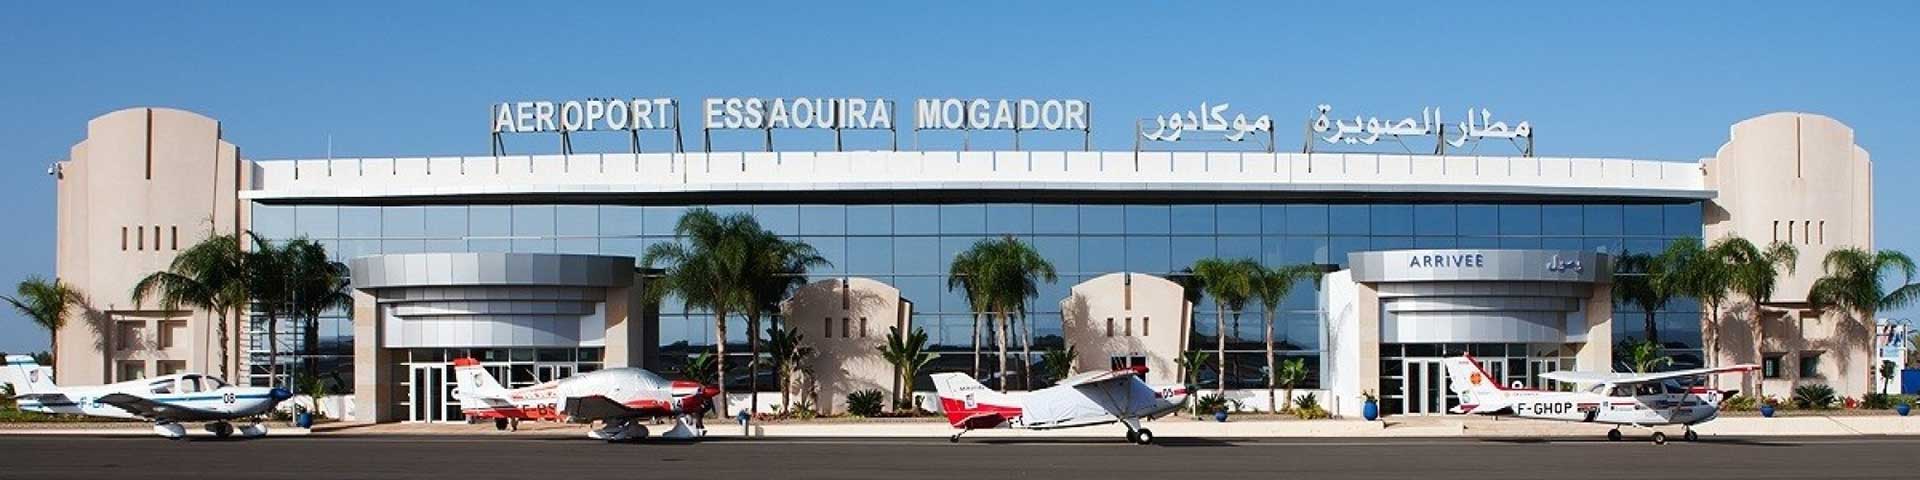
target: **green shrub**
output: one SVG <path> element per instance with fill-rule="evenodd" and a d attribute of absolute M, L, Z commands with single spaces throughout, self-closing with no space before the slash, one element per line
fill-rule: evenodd
<path fill-rule="evenodd" d="M 884 397 L 884 393 L 877 389 L 868 389 L 851 392 L 847 396 L 847 410 L 853 415 L 863 417 L 874 417 L 881 414 Z"/>
<path fill-rule="evenodd" d="M 1874 410 L 1883 410 L 1893 408 L 1895 398 L 1891 395 L 1876 393 L 1869 393 L 1863 396 L 1860 408 Z"/>
<path fill-rule="evenodd" d="M 1723 400 L 1720 409 L 1726 411 L 1754 411 L 1759 408 L 1760 402 L 1756 397 L 1744 394 L 1736 394 Z"/>
<path fill-rule="evenodd" d="M 1331 414 L 1318 404 L 1317 396 L 1312 393 L 1307 393 L 1294 398 L 1294 404 L 1292 412 L 1299 418 L 1307 420 L 1329 418 Z"/>
<path fill-rule="evenodd" d="M 1199 413 L 1206 414 L 1222 411 L 1232 411 L 1240 409 L 1243 404 L 1237 400 L 1229 398 L 1216 394 L 1206 394 L 1197 399 Z"/>
<path fill-rule="evenodd" d="M 1795 408 L 1804 409 L 1825 410 L 1834 408 L 1837 401 L 1836 393 L 1830 386 L 1817 384 L 1805 385 L 1794 388 L 1792 396 L 1792 403 Z"/>

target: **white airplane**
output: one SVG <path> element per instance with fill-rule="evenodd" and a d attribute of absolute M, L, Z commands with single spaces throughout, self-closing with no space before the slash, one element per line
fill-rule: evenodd
<path fill-rule="evenodd" d="M 53 414 L 73 414 L 120 419 L 141 419 L 153 422 L 154 432 L 169 439 L 180 439 L 186 436 L 185 422 L 204 422 L 206 431 L 221 439 L 237 432 L 246 437 L 266 436 L 267 427 L 257 421 L 237 429 L 232 421 L 262 415 L 292 396 L 290 392 L 280 388 L 230 386 L 216 377 L 195 373 L 182 373 L 96 386 L 58 387 L 29 355 L 8 355 L 4 369 L 0 371 L 0 381 L 13 385 L 19 410 Z"/>
<path fill-rule="evenodd" d="M 952 426 L 964 430 L 950 437 L 950 442 L 958 442 L 962 435 L 973 430 L 1000 427 L 1042 430 L 1119 423 L 1127 429 L 1126 438 L 1131 442 L 1143 445 L 1153 443 L 1153 433 L 1139 424 L 1144 419 L 1153 419 L 1176 412 L 1192 389 L 1185 386 L 1150 386 L 1140 379 L 1147 371 L 1144 366 L 1130 369 L 1081 373 L 1062 380 L 1054 386 L 1034 391 L 1018 398 L 989 389 L 964 373 L 939 373 L 931 376 L 944 411 Z"/>
<path fill-rule="evenodd" d="M 1453 412 L 1560 421 L 1596 423 L 1616 425 L 1608 434 L 1608 440 L 1622 440 L 1621 425 L 1647 429 L 1654 426 L 1680 425 L 1685 429 L 1684 440 L 1693 441 L 1699 437 L 1690 427 L 1716 418 L 1720 401 L 1735 392 L 1683 386 L 1678 380 L 1715 374 L 1752 371 L 1759 367 L 1750 364 L 1654 373 L 1616 373 L 1561 371 L 1540 374 L 1545 379 L 1586 386 L 1585 390 L 1566 392 L 1501 387 L 1470 355 L 1445 360 L 1452 391 L 1460 396 L 1460 404 Z M 1654 444 L 1665 444 L 1667 435 L 1655 430 L 1651 435 Z"/>
<path fill-rule="evenodd" d="M 599 421 L 602 427 L 588 431 L 589 438 L 614 442 L 644 439 L 650 434 L 643 421 L 672 416 L 676 425 L 660 437 L 670 439 L 687 439 L 705 435 L 696 417 L 712 408 L 712 397 L 718 394 L 717 387 L 686 381 L 670 381 L 641 368 L 615 368 L 593 371 L 518 389 L 506 389 L 473 358 L 461 358 L 454 361 L 457 387 L 453 394 L 460 402 L 464 415 L 472 419 L 493 419 L 498 430 L 516 429 L 520 420 L 546 420 L 588 424 Z"/>

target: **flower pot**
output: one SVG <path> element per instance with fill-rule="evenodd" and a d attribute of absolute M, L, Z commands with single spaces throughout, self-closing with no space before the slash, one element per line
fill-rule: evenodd
<path fill-rule="evenodd" d="M 1214 419 L 1219 422 L 1226 422 L 1228 418 L 1229 414 L 1226 410 L 1221 410 L 1214 413 Z"/>
<path fill-rule="evenodd" d="M 1774 407 L 1770 405 L 1764 405 L 1760 407 L 1760 412 L 1763 417 L 1770 418 L 1774 416 L 1776 411 Z"/>
<path fill-rule="evenodd" d="M 1911 410 L 1911 405 L 1902 403 L 1895 406 L 1894 410 L 1901 416 L 1908 416 Z"/>
<path fill-rule="evenodd" d="M 302 412 L 295 415 L 294 422 L 296 427 L 303 428 L 311 428 L 313 424 L 313 413 Z"/>
<path fill-rule="evenodd" d="M 1379 419 L 1379 408 L 1377 402 L 1370 400 L 1364 401 L 1362 413 L 1365 420 L 1372 421 Z"/>

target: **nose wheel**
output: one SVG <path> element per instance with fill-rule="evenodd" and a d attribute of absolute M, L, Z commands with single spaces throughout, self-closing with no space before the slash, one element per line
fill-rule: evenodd
<path fill-rule="evenodd" d="M 1688 442 L 1693 442 L 1698 441 L 1699 436 L 1696 432 L 1688 428 L 1683 435 L 1683 439 Z"/>
<path fill-rule="evenodd" d="M 1663 445 L 1667 443 L 1666 435 L 1662 432 L 1656 432 L 1658 431 L 1652 433 L 1651 437 L 1654 444 L 1657 445 Z"/>
<path fill-rule="evenodd" d="M 1617 428 L 1610 430 L 1607 434 L 1607 439 L 1610 441 L 1618 441 L 1622 440 L 1623 436 L 1622 432 Z"/>

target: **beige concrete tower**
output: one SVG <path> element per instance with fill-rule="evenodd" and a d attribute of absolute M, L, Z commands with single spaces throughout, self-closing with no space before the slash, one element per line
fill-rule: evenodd
<path fill-rule="evenodd" d="M 218 348 L 207 311 L 164 311 L 151 302 L 138 306 L 130 300 L 131 287 L 145 275 L 165 268 L 179 251 L 215 233 L 231 233 L 244 222 L 236 194 L 247 178 L 235 146 L 223 140 L 219 122 L 194 113 L 164 108 L 131 108 L 105 114 L 88 122 L 87 135 L 57 167 L 57 277 L 85 292 L 88 302 L 55 337 L 62 353 L 55 363 L 59 382 L 85 385 L 183 370 L 206 371 L 232 379 L 238 364 L 238 330 L 229 319 L 226 349 Z M 226 351 L 228 372 L 217 372 L 220 351 Z"/>
<path fill-rule="evenodd" d="M 1762 246 L 1775 241 L 1789 243 L 1799 250 L 1799 260 L 1793 273 L 1781 276 L 1772 300 L 1756 308 L 1748 299 L 1732 299 L 1723 309 L 1721 326 L 1706 325 L 1703 330 L 1708 349 L 1720 364 L 1765 362 L 1771 371 L 1763 375 L 1721 378 L 1722 385 L 1740 385 L 1749 393 L 1759 386 L 1764 394 L 1784 398 L 1796 384 L 1821 383 L 1832 386 L 1840 395 L 1856 397 L 1868 391 L 1868 370 L 1872 368 L 1871 321 L 1855 312 L 1820 312 L 1807 303 L 1810 286 L 1823 275 L 1822 260 L 1829 252 L 1846 247 L 1873 249 L 1872 166 L 1869 154 L 1855 143 L 1852 129 L 1829 117 L 1803 113 L 1773 113 L 1738 122 L 1731 129 L 1731 137 L 1712 158 L 1701 160 L 1708 186 L 1717 190 L 1717 197 L 1708 203 L 1704 213 L 1706 241 L 1737 235 Z M 1765 336 L 1756 350 L 1753 318 L 1760 318 Z"/>

